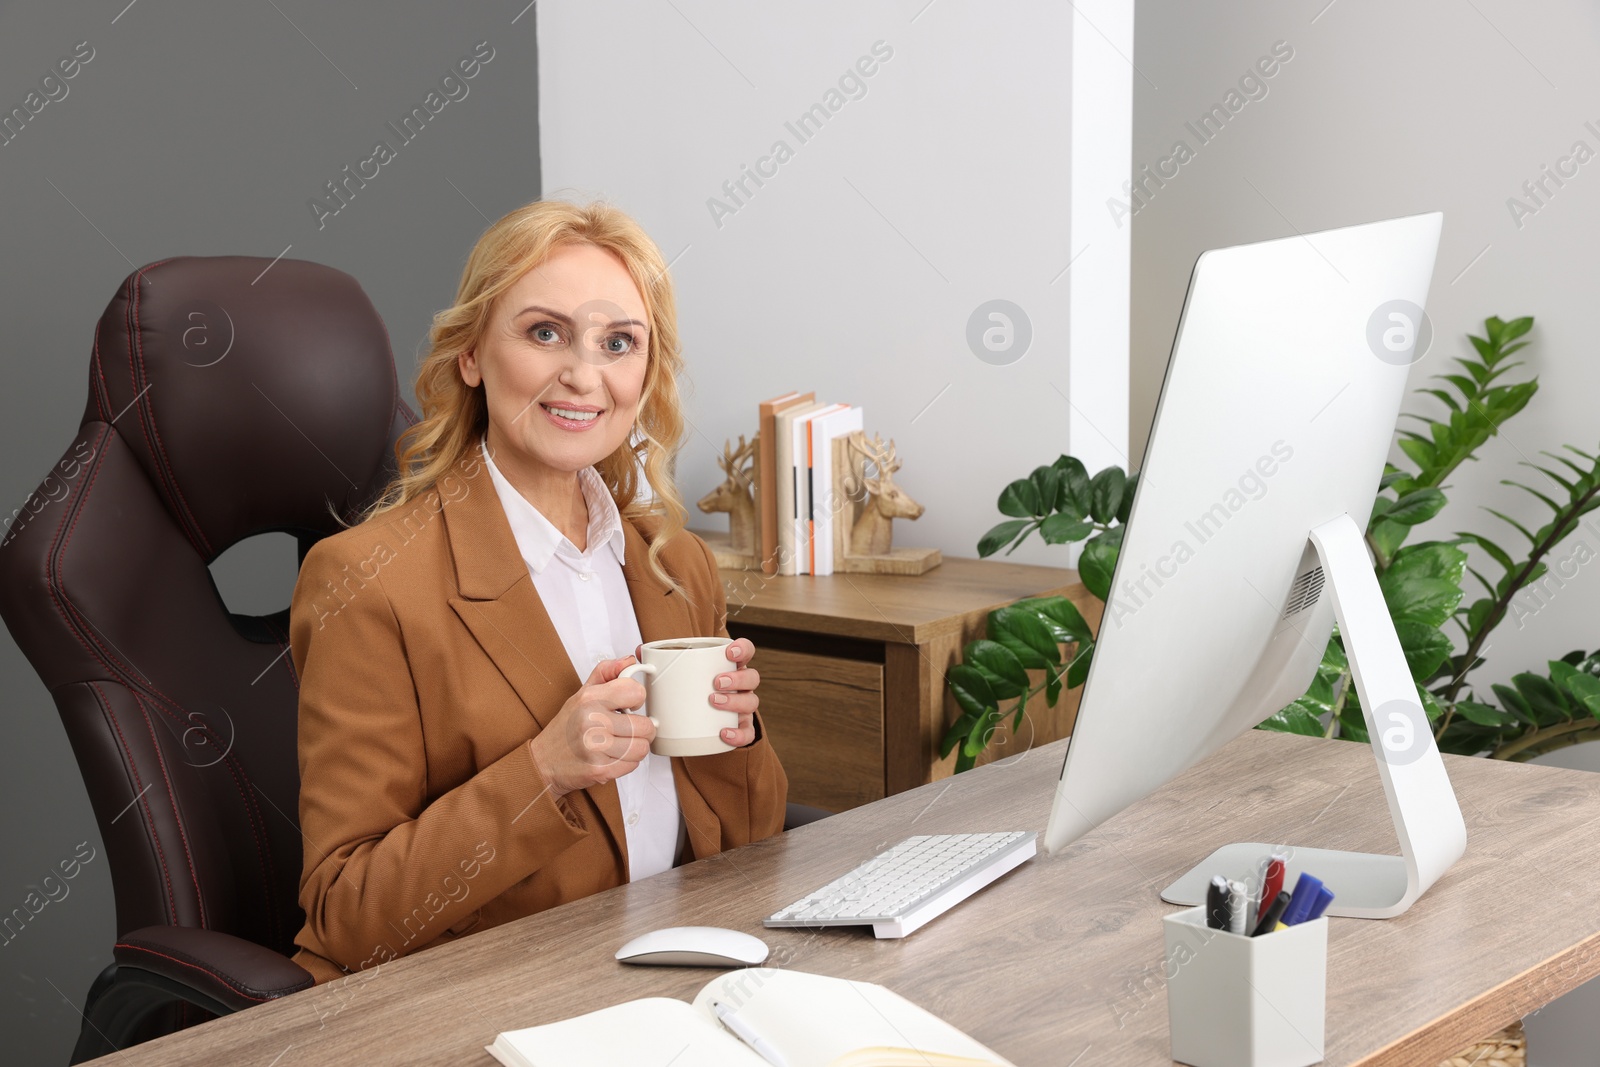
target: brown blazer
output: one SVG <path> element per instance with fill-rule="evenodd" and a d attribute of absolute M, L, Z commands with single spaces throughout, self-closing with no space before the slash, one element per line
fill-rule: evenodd
<path fill-rule="evenodd" d="M 291 653 L 299 681 L 300 820 L 306 847 L 299 899 L 307 917 L 294 959 L 320 983 L 477 930 L 485 929 L 628 881 L 625 831 L 615 782 L 552 799 L 531 759 L 528 743 L 581 685 L 534 587 L 486 468 L 475 448 L 412 508 L 387 514 L 319 541 L 306 555 L 291 603 Z M 732 753 L 671 759 L 676 790 L 695 859 L 764 838 L 782 830 L 788 781 L 757 716 L 758 740 Z M 646 550 L 657 523 L 625 521 L 625 573 L 643 640 L 727 634 L 724 591 L 705 542 L 686 532 L 670 539 L 660 558 L 689 595 L 676 594 L 649 573 Z"/>

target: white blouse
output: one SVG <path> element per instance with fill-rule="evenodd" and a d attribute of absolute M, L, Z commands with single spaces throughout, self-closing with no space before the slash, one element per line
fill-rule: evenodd
<path fill-rule="evenodd" d="M 625 539 L 621 516 L 607 487 L 592 465 L 577 472 L 589 515 L 588 548 L 582 552 L 508 482 L 488 453 L 486 434 L 480 443 L 489 473 L 537 592 L 582 684 L 600 660 L 631 656 L 642 640 L 623 570 Z M 632 771 L 616 780 L 625 826 L 630 882 L 672 868 L 680 839 L 681 815 L 669 758 L 651 753 Z"/>

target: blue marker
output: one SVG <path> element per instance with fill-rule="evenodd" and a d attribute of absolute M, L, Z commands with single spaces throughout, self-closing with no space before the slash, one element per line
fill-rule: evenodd
<path fill-rule="evenodd" d="M 1334 894 L 1324 886 L 1320 886 L 1317 891 L 1312 908 L 1304 921 L 1310 921 L 1321 917 L 1334 898 Z"/>
<path fill-rule="evenodd" d="M 1294 888 L 1290 904 L 1281 921 L 1290 927 L 1307 920 L 1314 905 L 1318 890 L 1323 889 L 1323 882 L 1307 873 L 1301 873 Z"/>

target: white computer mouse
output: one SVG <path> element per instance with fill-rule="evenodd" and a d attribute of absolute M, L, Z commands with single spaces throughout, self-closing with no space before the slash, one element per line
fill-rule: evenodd
<path fill-rule="evenodd" d="M 769 950 L 763 941 L 752 935 L 724 928 L 689 926 L 662 929 L 646 933 L 627 942 L 614 955 L 619 962 L 640 965 L 657 965 L 723 967 L 755 966 L 765 961 Z"/>

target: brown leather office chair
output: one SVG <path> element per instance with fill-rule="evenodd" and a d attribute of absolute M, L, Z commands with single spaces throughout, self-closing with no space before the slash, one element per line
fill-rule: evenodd
<path fill-rule="evenodd" d="M 0 542 L 0 616 L 54 697 L 86 785 L 112 868 L 119 936 L 110 966 L 93 982 L 73 1063 L 311 986 L 311 977 L 287 958 L 304 917 L 296 899 L 302 860 L 296 750 L 297 680 L 288 651 L 288 609 L 258 617 L 228 612 L 207 568 L 228 547 L 259 532 L 284 531 L 297 538 L 301 560 L 313 542 L 337 530 L 329 503 L 348 516 L 380 491 L 393 473 L 393 441 L 416 417 L 400 398 L 386 330 L 354 278 L 313 262 L 245 257 L 182 257 L 145 266 L 127 278 L 96 325 L 88 397 L 77 436 Z M 825 816 L 821 810 L 790 805 L 786 829 Z"/>
<path fill-rule="evenodd" d="M 380 491 L 393 471 L 393 440 L 416 417 L 401 400 L 385 326 L 354 278 L 310 261 L 229 256 L 175 258 L 140 268 L 121 286 L 96 325 L 85 409 L 76 438 L 16 519 L 0 550 L 0 615 L 55 700 L 91 799 L 111 866 L 119 935 L 112 963 L 93 984 L 74 1062 L 311 985 L 310 976 L 287 959 L 304 918 L 296 899 L 302 859 L 296 750 L 297 681 L 288 653 L 288 610 L 254 617 L 229 612 L 207 568 L 228 547 L 259 532 L 284 531 L 298 539 L 300 558 L 316 540 L 338 529 L 328 504 L 348 515 Z"/>

